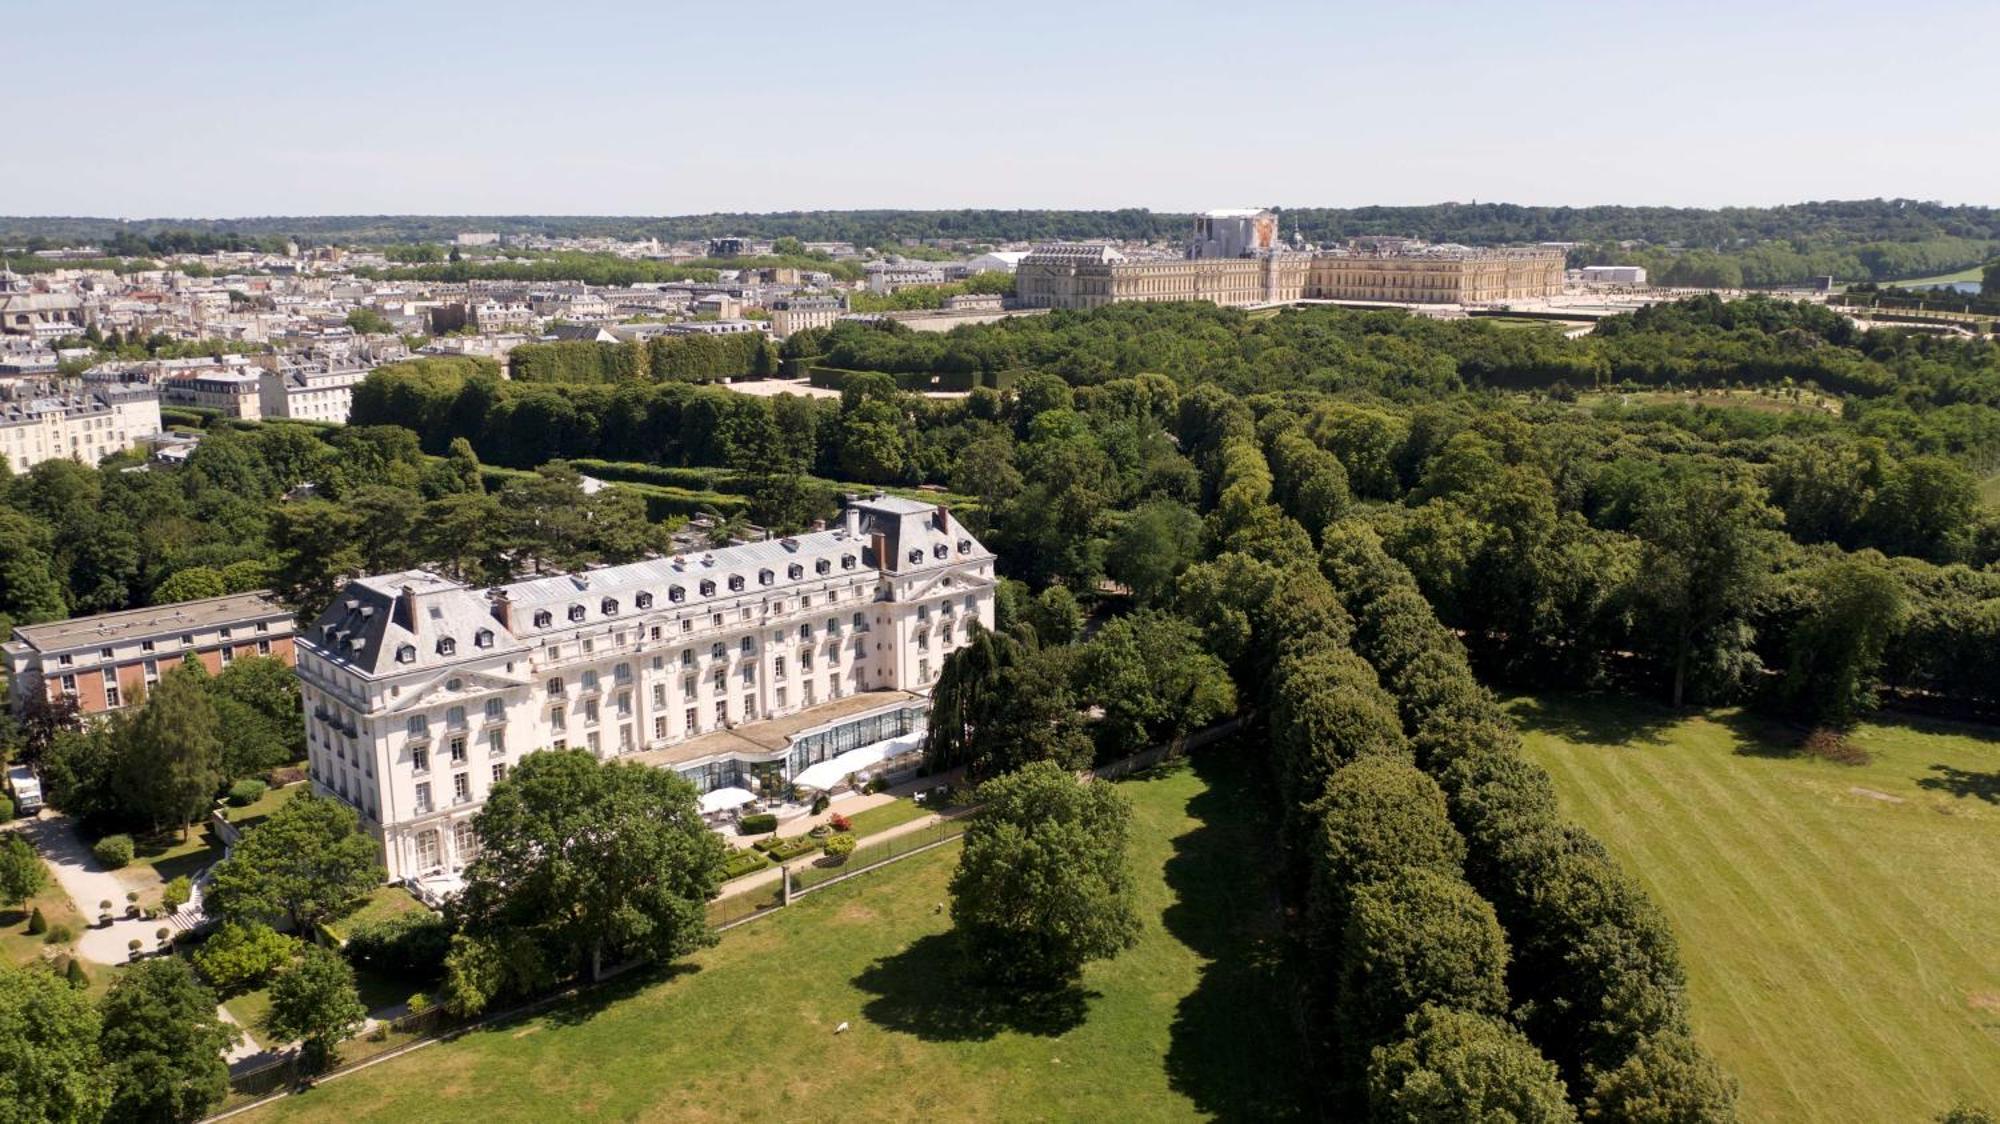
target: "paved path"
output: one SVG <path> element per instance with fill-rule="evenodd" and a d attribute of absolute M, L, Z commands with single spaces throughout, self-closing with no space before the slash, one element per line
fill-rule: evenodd
<path fill-rule="evenodd" d="M 87 926 L 79 935 L 77 951 L 83 958 L 99 964 L 120 964 L 130 961 L 129 941 L 139 939 L 143 951 L 150 953 L 158 947 L 157 931 L 162 927 L 177 928 L 164 919 L 123 919 L 129 885 L 114 871 L 104 868 L 93 856 L 69 817 L 46 811 L 19 829 L 38 849 Z M 107 927 L 96 925 L 100 901 L 113 901 L 113 913 L 120 918 Z"/>
<path fill-rule="evenodd" d="M 785 867 L 779 864 L 728 882 L 721 887 L 717 900 L 736 896 L 776 884 L 783 875 Z M 942 821 L 943 817 L 935 812 L 862 837 L 858 842 L 863 845 L 869 845 L 927 828 Z"/>

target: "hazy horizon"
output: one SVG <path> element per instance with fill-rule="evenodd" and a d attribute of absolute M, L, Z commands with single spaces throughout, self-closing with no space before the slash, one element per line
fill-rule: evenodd
<path fill-rule="evenodd" d="M 1123 10 L 1031 0 L 979 10 L 895 1 L 842 9 L 780 0 L 745 13 L 712 5 L 640 6 L 584 0 L 557 10 L 509 3 L 242 8 L 207 1 L 169 7 L 113 0 L 93 10 L 92 39 L 77 39 L 73 8 L 32 0 L 14 5 L 11 96 L 19 120 L 40 123 L 0 192 L 0 215 L 203 219 L 323 215 L 640 216 L 864 209 L 1194 210 L 1273 203 L 1333 207 L 1503 200 L 1536 206 L 1768 206 L 1817 200 L 1895 198 L 2000 205 L 2000 165 L 1978 84 L 2000 41 L 1990 9 L 1957 0 L 1920 0 L 1893 13 L 1849 1 L 1757 4 L 1422 3 L 1396 6 L 1165 3 Z"/>

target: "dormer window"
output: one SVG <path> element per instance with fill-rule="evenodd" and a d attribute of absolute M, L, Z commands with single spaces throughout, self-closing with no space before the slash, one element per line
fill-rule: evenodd
<path fill-rule="evenodd" d="M 706 597 L 710 597 L 714 595 L 716 591 L 715 583 L 711 580 L 703 580 L 699 585 L 699 591 L 701 596 Z"/>
<path fill-rule="evenodd" d="M 793 580 L 798 580 L 802 578 L 804 573 L 804 569 L 801 565 L 794 563 L 789 566 L 787 571 L 788 579 Z"/>
<path fill-rule="evenodd" d="M 619 611 L 619 602 L 614 598 L 603 598 L 600 604 L 600 609 L 603 614 L 607 616 L 616 615 Z"/>
<path fill-rule="evenodd" d="M 677 603 L 682 602 L 685 597 L 685 591 L 683 587 L 679 585 L 674 585 L 669 587 L 668 594 L 670 602 Z"/>
<path fill-rule="evenodd" d="M 969 554 L 972 548 L 972 543 L 970 539 L 962 538 L 957 542 L 957 549 L 960 554 Z"/>
<path fill-rule="evenodd" d="M 438 639 L 436 647 L 438 654 L 442 656 L 455 656 L 456 643 L 454 638 L 448 637 Z"/>
<path fill-rule="evenodd" d="M 815 573 L 822 575 L 829 573 L 831 568 L 831 561 L 822 557 L 815 562 Z"/>
<path fill-rule="evenodd" d="M 533 617 L 533 623 L 535 628 L 548 628 L 552 623 L 552 613 L 547 610 L 540 610 L 535 613 Z"/>
<path fill-rule="evenodd" d="M 568 610 L 568 619 L 572 622 L 581 622 L 585 619 L 586 613 L 586 608 L 579 604 L 570 606 Z"/>
<path fill-rule="evenodd" d="M 489 629 L 480 629 L 475 632 L 474 641 L 475 647 L 483 649 L 494 647 L 494 633 Z"/>
<path fill-rule="evenodd" d="M 649 592 L 640 592 L 634 596 L 635 607 L 641 610 L 646 610 L 651 608 L 654 602 L 654 596 Z"/>
<path fill-rule="evenodd" d="M 947 557 L 949 553 L 949 549 L 947 545 L 943 543 L 938 543 L 933 548 L 933 556 L 938 559 L 943 559 Z"/>
<path fill-rule="evenodd" d="M 759 579 L 760 585 L 769 586 L 775 581 L 775 573 L 767 568 L 759 571 Z"/>
<path fill-rule="evenodd" d="M 745 578 L 741 575 L 733 575 L 728 578 L 728 588 L 733 592 L 742 591 L 745 587 Z"/>
<path fill-rule="evenodd" d="M 414 645 L 402 644 L 397 647 L 395 655 L 396 662 L 406 664 L 416 662 L 416 649 Z"/>
<path fill-rule="evenodd" d="M 841 566 L 843 570 L 849 570 L 853 569 L 856 563 L 855 555 L 850 554 L 844 554 L 841 558 Z"/>
<path fill-rule="evenodd" d="M 907 552 L 908 561 L 913 564 L 921 564 L 923 557 L 923 551 L 919 548 L 913 548 Z"/>

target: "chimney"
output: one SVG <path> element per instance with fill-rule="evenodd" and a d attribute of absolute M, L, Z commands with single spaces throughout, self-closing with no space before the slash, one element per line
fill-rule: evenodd
<path fill-rule="evenodd" d="M 940 503 L 933 512 L 932 521 L 934 528 L 941 533 L 948 531 L 948 508 Z"/>
<path fill-rule="evenodd" d="M 511 600 L 504 587 L 495 587 L 488 592 L 492 615 L 503 627 L 511 631 Z"/>
<path fill-rule="evenodd" d="M 889 555 L 886 536 L 879 532 L 870 536 L 870 549 L 873 553 L 874 565 L 878 568 L 885 570 L 895 570 L 895 560 Z"/>
<path fill-rule="evenodd" d="M 412 586 L 406 584 L 401 587 L 395 603 L 394 611 L 396 623 L 414 635 L 418 631 L 415 592 Z"/>
<path fill-rule="evenodd" d="M 857 497 L 849 496 L 842 513 L 842 528 L 849 537 L 858 536 L 860 529 L 860 511 L 857 505 Z"/>

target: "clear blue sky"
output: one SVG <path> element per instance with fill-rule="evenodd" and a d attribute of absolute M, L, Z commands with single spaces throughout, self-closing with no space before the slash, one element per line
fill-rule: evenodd
<path fill-rule="evenodd" d="M 199 217 L 312 213 L 631 214 L 858 207 L 1202 207 L 1483 201 L 1721 205 L 1890 195 L 2000 205 L 2000 9 L 1979 3 L 1656 0 L 1652 3 L 1092 3 L 826 0 L 757 2 L 173 2 L 3 0 L 9 139 L 0 167 L 0 213 Z"/>

